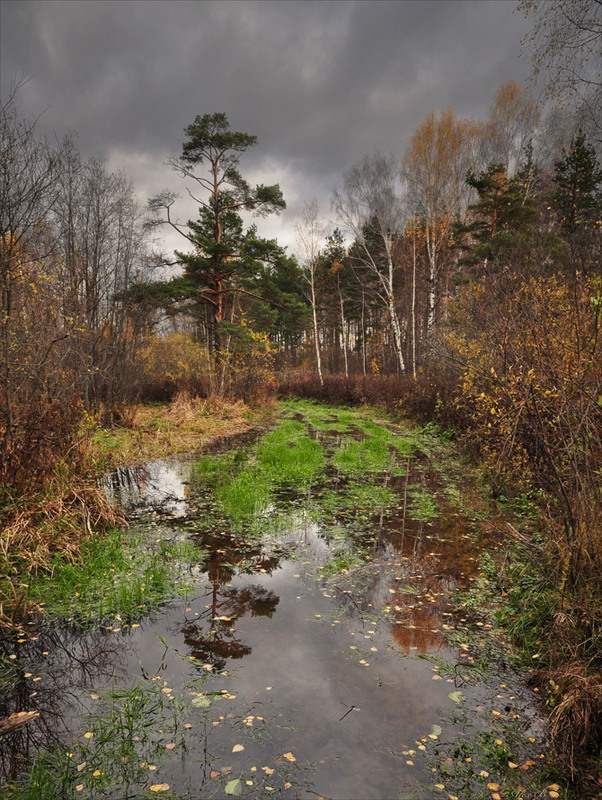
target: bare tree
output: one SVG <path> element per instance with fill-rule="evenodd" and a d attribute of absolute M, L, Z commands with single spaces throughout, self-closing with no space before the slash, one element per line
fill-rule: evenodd
<path fill-rule="evenodd" d="M 533 20 L 533 29 L 522 41 L 524 52 L 529 54 L 536 78 L 543 78 L 545 82 L 545 95 L 563 105 L 567 105 L 587 118 L 590 133 L 594 133 L 599 146 L 602 138 L 602 85 L 600 65 L 602 45 L 602 0 L 521 0 L 517 8 Z"/>
<path fill-rule="evenodd" d="M 355 252 L 359 255 L 363 268 L 367 269 L 376 279 L 378 296 L 388 312 L 397 364 L 400 372 L 405 373 L 406 366 L 403 351 L 403 337 L 396 299 L 396 284 L 400 269 L 397 241 L 404 228 L 404 209 L 399 189 L 399 170 L 394 157 L 375 153 L 363 157 L 345 174 L 344 193 L 334 192 L 333 207 L 341 222 L 354 236 L 356 244 Z"/>
<path fill-rule="evenodd" d="M 503 163 L 507 174 L 512 177 L 519 168 L 529 143 L 536 133 L 539 120 L 539 110 L 536 102 L 528 90 L 524 89 L 515 81 L 510 80 L 502 84 L 498 90 L 489 114 L 489 118 L 483 129 L 482 166 L 486 167 L 493 163 Z"/>
<path fill-rule="evenodd" d="M 459 120 L 449 109 L 437 118 L 432 110 L 425 118 L 412 137 L 402 162 L 402 174 L 409 191 L 409 199 L 424 225 L 429 271 L 427 335 L 430 345 L 434 346 L 439 300 L 439 288 L 451 223 L 454 215 L 465 209 L 470 194 L 465 179 L 467 171 L 474 168 L 477 151 L 476 146 L 481 134 L 481 127 L 472 120 Z"/>
<path fill-rule="evenodd" d="M 6 102 L 0 109 L 0 411 L 3 417 L 2 446 L 5 453 L 12 443 L 14 420 L 14 401 L 16 389 L 16 372 L 20 365 L 16 327 L 15 294 L 27 271 L 29 262 L 44 254 L 47 242 L 44 236 L 43 221 L 57 198 L 54 184 L 57 166 L 57 154 L 52 152 L 48 144 L 36 135 L 36 121 L 25 121 L 18 117 L 15 100 L 17 85 Z"/>
<path fill-rule="evenodd" d="M 300 262 L 308 289 L 308 299 L 311 305 L 312 313 L 313 332 L 316 360 L 316 366 L 321 386 L 323 384 L 316 293 L 316 275 L 320 254 L 320 246 L 324 238 L 325 230 L 321 223 L 319 204 L 316 197 L 312 197 L 304 202 L 301 218 L 295 227 L 301 255 Z"/>

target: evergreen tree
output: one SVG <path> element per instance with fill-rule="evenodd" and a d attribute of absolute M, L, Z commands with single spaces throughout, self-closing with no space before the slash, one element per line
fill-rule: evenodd
<path fill-rule="evenodd" d="M 152 224 L 168 224 L 185 238 L 193 248 L 187 252 L 175 251 L 176 263 L 184 268 L 183 275 L 163 283 L 138 285 L 130 295 L 166 309 L 170 313 L 187 313 L 195 319 L 198 332 L 205 330 L 210 350 L 220 352 L 225 323 L 234 316 L 234 298 L 242 294 L 262 300 L 255 290 L 257 282 L 266 269 L 277 269 L 284 256 L 284 251 L 273 241 L 258 237 L 255 225 L 245 229 L 241 215 L 245 210 L 262 216 L 285 209 L 286 205 L 278 185 L 251 187 L 238 170 L 240 156 L 256 143 L 256 137 L 245 133 L 232 131 L 225 113 L 197 117 L 185 130 L 187 138 L 183 145 L 181 156 L 171 162 L 174 170 L 206 193 L 205 199 L 188 191 L 199 204 L 199 217 L 182 226 L 171 218 L 171 209 L 176 197 L 167 191 L 149 202 L 149 209 L 156 214 Z"/>
<path fill-rule="evenodd" d="M 554 204 L 560 215 L 561 233 L 570 238 L 581 232 L 590 232 L 600 225 L 600 218 L 602 194 L 600 190 L 602 179 L 602 170 L 597 160 L 594 147 L 587 140 L 583 132 L 579 131 L 578 135 L 572 142 L 568 153 L 563 149 L 562 157 L 555 165 L 554 183 L 556 187 L 553 197 Z"/>

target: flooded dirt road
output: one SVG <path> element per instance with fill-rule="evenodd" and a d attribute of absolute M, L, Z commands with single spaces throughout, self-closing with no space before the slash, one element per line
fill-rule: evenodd
<path fill-rule="evenodd" d="M 480 551 L 495 535 L 483 502 L 469 509 L 446 467 L 435 473 L 422 444 L 349 418 L 295 411 L 296 417 L 326 454 L 315 476 L 299 490 L 275 482 L 255 511 L 253 525 L 241 524 L 218 493 L 219 483 L 199 477 L 192 459 L 161 461 L 117 472 L 107 478 L 106 487 L 130 514 L 149 547 L 164 540 L 193 540 L 199 557 L 182 567 L 183 595 L 133 624 L 114 619 L 87 633 L 70 626 L 39 626 L 26 641 L 11 644 L 7 656 L 20 667 L 20 679 L 9 710 L 37 710 L 38 718 L 0 739 L 1 766 L 6 780 L 24 755 L 51 750 L 65 774 L 65 797 L 109 798 L 314 797 L 366 800 L 396 798 L 489 798 L 509 760 L 528 774 L 541 752 L 542 725 L 533 706 L 533 698 L 505 661 L 490 620 L 479 618 L 478 605 L 451 603 L 458 590 L 478 598 Z M 248 476 L 266 456 L 261 451 L 239 462 L 235 476 Z M 380 438 L 385 446 L 359 452 L 361 469 L 350 464 L 354 446 Z M 206 459 L 203 475 L 215 474 Z M 377 459 L 387 454 L 387 470 Z"/>

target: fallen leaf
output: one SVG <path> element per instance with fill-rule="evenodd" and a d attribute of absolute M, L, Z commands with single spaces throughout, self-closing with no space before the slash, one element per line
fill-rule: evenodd
<path fill-rule="evenodd" d="M 159 784 L 151 785 L 149 788 L 150 791 L 156 793 L 166 791 L 168 791 L 170 788 L 169 784 L 165 783 L 163 783 Z"/>
<path fill-rule="evenodd" d="M 235 779 L 228 782 L 224 788 L 225 794 L 232 796 L 240 796 L 243 790 L 243 786 L 240 779 Z"/>
<path fill-rule="evenodd" d="M 283 754 L 283 757 L 289 761 L 291 762 L 295 762 L 296 760 L 295 756 L 291 753 L 293 752 L 290 752 Z"/>
<path fill-rule="evenodd" d="M 207 697 L 203 695 L 198 696 L 193 698 L 191 702 L 193 706 L 198 707 L 207 707 L 211 705 L 211 700 Z"/>
<path fill-rule="evenodd" d="M 233 753 L 240 752 L 244 750 L 244 746 L 240 744 L 237 744 L 233 746 L 232 751 Z"/>
<path fill-rule="evenodd" d="M 211 770 L 210 774 L 210 778 L 213 779 L 219 777 L 220 777 L 221 773 L 220 772 L 215 770 Z"/>

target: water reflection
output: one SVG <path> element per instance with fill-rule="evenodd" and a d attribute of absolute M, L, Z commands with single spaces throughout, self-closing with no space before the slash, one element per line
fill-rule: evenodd
<path fill-rule="evenodd" d="M 195 537 L 206 553 L 203 565 L 209 587 L 204 595 L 206 610 L 193 620 L 188 620 L 182 628 L 185 642 L 196 659 L 212 665 L 215 671 L 223 671 L 229 659 L 239 659 L 253 651 L 237 637 L 235 628 L 237 620 L 245 615 L 271 617 L 280 601 L 278 596 L 259 585 L 249 585 L 238 589 L 230 585 L 235 574 L 245 574 L 260 573 L 270 575 L 279 565 L 279 557 L 266 555 L 260 545 L 242 541 L 233 535 L 208 531 L 199 533 Z"/>
<path fill-rule="evenodd" d="M 151 511 L 175 517 L 184 517 L 188 512 L 188 500 L 187 482 L 190 472 L 190 464 L 182 461 L 156 460 L 142 465 L 131 467 L 120 467 L 105 478 L 104 484 L 105 488 L 114 501 L 120 505 L 129 514 L 147 513 Z"/>
<path fill-rule="evenodd" d="M 99 684 L 122 679 L 130 645 L 127 640 L 104 631 L 97 631 L 82 637 L 79 631 L 67 629 L 39 630 L 24 642 L 1 640 L 0 645 L 3 667 L 2 674 L 3 690 L 0 694 L 0 720 L 18 712 L 37 712 L 37 716 L 27 723 L 0 736 L 0 781 L 6 781 L 15 777 L 36 754 L 64 741 L 66 735 L 73 732 L 73 719 L 86 712 L 85 699 L 91 690 Z"/>

